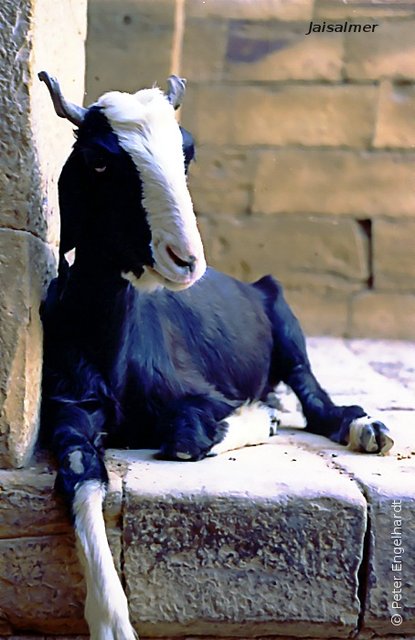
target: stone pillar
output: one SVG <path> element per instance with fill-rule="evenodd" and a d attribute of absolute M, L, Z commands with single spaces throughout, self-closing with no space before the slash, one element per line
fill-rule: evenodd
<path fill-rule="evenodd" d="M 36 437 L 39 417 L 42 341 L 39 306 L 47 284 L 53 274 L 58 237 L 57 181 L 62 164 L 69 153 L 73 139 L 72 128 L 69 123 L 56 117 L 46 87 L 37 79 L 37 73 L 43 69 L 58 77 L 66 97 L 81 104 L 84 84 L 84 45 L 86 34 L 86 0 L 3 0 L 0 19 L 0 186 L 0 467 L 22 467 L 30 457 Z"/>

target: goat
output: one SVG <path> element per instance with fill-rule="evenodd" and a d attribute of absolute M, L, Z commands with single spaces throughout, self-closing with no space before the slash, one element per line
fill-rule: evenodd
<path fill-rule="evenodd" d="M 127 600 L 115 570 L 105 533 L 102 508 L 108 478 L 104 461 L 104 447 L 155 448 L 163 459 L 195 461 L 244 444 L 264 441 L 273 430 L 273 409 L 268 398 L 280 380 L 292 388 L 300 400 L 309 432 L 322 435 L 355 450 L 372 453 L 385 452 L 394 444 L 384 424 L 368 417 L 360 406 L 336 406 L 318 383 L 311 370 L 301 327 L 287 304 L 280 284 L 269 275 L 250 285 L 207 267 L 186 179 L 187 168 L 194 155 L 193 137 L 176 123 L 175 112 L 184 93 L 185 81 L 175 76 L 169 77 L 167 94 L 156 88 L 141 90 L 134 94 L 110 92 L 86 109 L 65 101 L 56 80 L 43 71 L 39 76 L 48 86 L 57 114 L 77 126 L 76 141 L 59 179 L 61 234 L 58 277 L 51 283 L 42 310 L 45 338 L 41 436 L 58 460 L 56 486 L 69 503 L 87 584 L 85 616 L 94 640 L 129 640 L 136 636 L 129 620 Z M 69 267 L 64 254 L 76 248 L 74 265 Z"/>

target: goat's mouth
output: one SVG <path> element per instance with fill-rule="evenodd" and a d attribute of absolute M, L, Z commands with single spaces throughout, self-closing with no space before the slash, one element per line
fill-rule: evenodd
<path fill-rule="evenodd" d="M 131 268 L 122 272 L 122 277 L 130 282 L 138 290 L 149 292 L 162 288 L 174 291 L 181 291 L 190 287 L 202 277 L 206 269 L 206 264 L 202 248 L 198 256 L 193 255 L 187 248 L 181 250 L 173 243 L 159 242 L 151 247 L 152 259 L 145 264 L 141 263 L 138 268 Z"/>
<path fill-rule="evenodd" d="M 203 252 L 198 257 L 192 253 L 187 248 L 181 249 L 171 243 L 170 244 L 162 242 L 152 247 L 153 261 L 152 267 L 145 267 L 153 273 L 156 278 L 160 278 L 166 288 L 174 290 L 179 290 L 187 288 L 194 284 L 204 273 L 206 269 L 206 264 Z"/>

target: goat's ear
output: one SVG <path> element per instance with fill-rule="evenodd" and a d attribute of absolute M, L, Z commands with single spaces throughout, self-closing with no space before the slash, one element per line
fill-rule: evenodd
<path fill-rule="evenodd" d="M 86 212 L 87 202 L 85 184 L 85 178 L 79 170 L 79 166 L 76 152 L 73 152 L 69 157 L 62 170 L 59 180 L 59 200 L 61 227 L 60 236 L 60 254 L 63 255 L 77 246 L 80 237 L 82 221 Z"/>
<path fill-rule="evenodd" d="M 185 168 L 186 174 L 190 163 L 195 157 L 195 148 L 194 139 L 191 133 L 182 127 L 180 125 L 180 128 L 183 140 L 183 150 L 185 162 Z"/>

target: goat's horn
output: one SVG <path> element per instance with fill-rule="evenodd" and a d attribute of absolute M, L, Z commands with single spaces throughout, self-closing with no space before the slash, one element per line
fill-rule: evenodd
<path fill-rule="evenodd" d="M 60 117 L 65 118 L 75 125 L 79 127 L 83 120 L 88 109 L 76 105 L 70 102 L 66 101 L 62 94 L 59 84 L 56 78 L 51 76 L 45 71 L 41 71 L 38 75 L 39 79 L 45 83 L 49 91 L 56 113 Z"/>
<path fill-rule="evenodd" d="M 178 109 L 180 106 L 185 92 L 186 86 L 186 80 L 175 75 L 171 75 L 167 80 L 167 88 L 168 86 L 167 94 L 167 98 L 174 108 L 174 109 Z"/>

